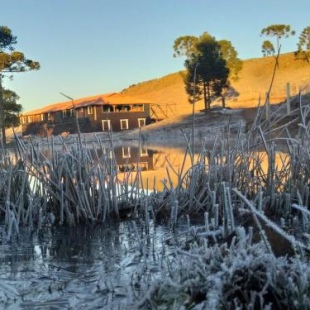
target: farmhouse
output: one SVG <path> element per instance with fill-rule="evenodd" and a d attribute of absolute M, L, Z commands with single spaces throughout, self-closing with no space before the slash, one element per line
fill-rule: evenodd
<path fill-rule="evenodd" d="M 118 93 L 108 93 L 89 97 L 52 104 L 42 108 L 24 113 L 20 117 L 20 123 L 22 127 L 22 132 L 23 136 L 30 135 L 38 135 L 43 137 L 60 134 L 64 132 L 73 133 L 77 133 L 77 121 L 81 132 L 85 133 L 90 132 L 107 131 L 111 130 L 115 131 L 119 131 L 137 128 L 144 126 L 152 122 L 150 115 L 152 101 L 136 98 Z"/>

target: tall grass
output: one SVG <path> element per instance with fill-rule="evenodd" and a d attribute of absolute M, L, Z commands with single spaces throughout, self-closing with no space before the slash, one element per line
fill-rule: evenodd
<path fill-rule="evenodd" d="M 10 223 L 14 220 L 17 226 L 26 225 L 33 229 L 41 228 L 51 224 L 63 225 L 92 224 L 106 221 L 110 217 L 119 217 L 125 213 L 146 218 L 151 211 L 153 219 L 166 218 L 174 228 L 180 216 L 187 214 L 194 216 L 207 213 L 211 221 L 224 227 L 225 234 L 231 233 L 235 229 L 236 216 L 238 223 L 239 210 L 244 204 L 244 200 L 231 189 L 236 189 L 255 204 L 257 209 L 268 214 L 269 219 L 274 216 L 289 226 L 303 218 L 307 217 L 305 212 L 292 208 L 292 203 L 306 208 L 309 204 L 309 179 L 310 173 L 309 132 L 308 128 L 309 106 L 298 103 L 298 109 L 292 111 L 291 119 L 298 117 L 298 133 L 291 133 L 292 123 L 285 124 L 286 118 L 276 109 L 271 116 L 268 126 L 263 116 L 263 109 L 259 109 L 251 129 L 246 133 L 243 128 L 222 127 L 217 133 L 211 148 L 204 139 L 200 152 L 195 157 L 195 161 L 190 169 L 186 171 L 185 160 L 194 158 L 190 139 L 186 139 L 187 147 L 181 167 L 177 170 L 167 161 L 167 177 L 164 181 L 164 190 L 160 192 L 149 189 L 149 183 L 143 184 L 140 172 L 134 174 L 129 170 L 121 182 L 119 181 L 112 134 L 108 145 L 94 134 L 95 142 L 90 143 L 84 142 L 69 144 L 64 140 L 56 144 L 53 136 L 44 147 L 39 141 L 31 140 L 28 144 L 18 138 L 10 157 L 2 148 L 1 159 L 1 181 L 0 186 L 1 212 L 7 226 L 13 227 Z M 303 225 L 302 233 L 307 233 L 308 225 Z M 173 176 L 177 178 L 177 183 L 172 181 Z"/>
<path fill-rule="evenodd" d="M 64 140 L 59 144 L 52 137 L 45 146 L 38 140 L 30 140 L 27 144 L 22 140 L 16 139 L 16 147 L 9 152 L 2 148 L 0 155 L 0 214 L 5 224 L 8 241 L 18 235 L 20 225 L 26 226 L 33 230 L 41 230 L 52 225 L 65 225 L 69 226 L 102 224 L 112 218 L 120 219 L 131 217 L 143 224 L 146 235 L 150 234 L 152 224 L 163 220 L 173 230 L 177 228 L 181 218 L 185 217 L 187 221 L 186 243 L 177 248 L 175 259 L 162 270 L 170 276 L 145 285 L 138 306 L 151 308 L 156 304 L 192 306 L 202 303 L 203 307 L 222 307 L 224 302 L 231 307 L 240 307 L 244 304 L 250 304 L 254 307 L 267 307 L 271 304 L 281 307 L 285 304 L 296 308 L 305 306 L 309 301 L 304 292 L 309 292 L 309 273 L 305 271 L 308 263 L 310 227 L 309 194 L 310 169 L 309 134 L 309 105 L 299 100 L 289 116 L 283 116 L 282 107 L 273 108 L 268 123 L 264 117 L 264 108 L 260 108 L 248 132 L 242 127 L 235 128 L 230 125 L 219 129 L 210 148 L 206 139 L 201 142 L 201 151 L 193 156 L 190 139 L 184 134 L 187 147 L 181 167 L 177 170 L 167 161 L 167 178 L 163 180 L 164 190 L 159 191 L 142 182 L 141 172 L 127 171 L 123 179 L 119 181 L 112 134 L 108 145 L 94 134 L 94 142 L 88 144 L 85 140 L 71 145 Z M 286 255 L 295 257 L 291 262 L 277 257 Z M 194 158 L 193 165 L 187 170 L 185 162 Z M 281 279 L 286 276 L 290 279 L 285 285 Z M 139 239 L 142 249 L 144 241 Z M 272 297 L 272 291 L 278 292 Z"/>

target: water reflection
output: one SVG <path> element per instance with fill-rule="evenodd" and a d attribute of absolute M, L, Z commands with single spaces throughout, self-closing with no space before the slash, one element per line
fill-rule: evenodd
<path fill-rule="evenodd" d="M 151 147 L 153 146 L 139 148 L 124 146 L 115 149 L 115 155 L 119 173 L 118 176 L 120 180 L 134 181 L 138 177 L 141 188 L 153 191 L 156 190 L 162 191 L 165 187 L 165 182 L 168 178 L 172 183 L 169 185 L 176 186 L 178 179 L 178 175 L 181 170 L 184 172 L 191 168 L 191 159 L 189 156 L 185 156 L 187 150 L 180 148 L 167 148 Z M 139 171 L 139 175 L 137 177 L 137 171 Z M 130 154 L 130 156 L 126 156 L 126 154 Z M 136 169 L 137 167 L 142 169 Z"/>
<path fill-rule="evenodd" d="M 110 167 L 114 165 L 120 181 L 125 181 L 129 185 L 133 184 L 138 185 L 140 189 L 152 191 L 163 191 L 167 185 L 168 188 L 176 187 L 181 177 L 192 168 L 192 163 L 200 162 L 206 165 L 207 170 L 210 159 L 210 152 L 203 154 L 195 153 L 193 159 L 186 148 L 150 146 L 141 145 L 140 147 L 128 145 L 116 146 L 112 151 L 109 147 L 96 149 L 96 147 L 88 149 L 92 162 L 95 163 L 101 161 L 104 157 L 104 164 Z M 266 175 L 268 170 L 269 162 L 268 155 L 264 152 L 254 151 L 245 155 L 235 157 L 235 161 L 233 164 L 237 166 L 241 162 L 247 161 L 249 171 L 257 169 L 262 174 Z M 276 169 L 280 170 L 289 165 L 289 156 L 281 152 L 275 152 L 274 160 Z M 41 152 L 35 152 L 37 162 L 43 162 L 51 158 L 54 151 L 47 148 L 42 148 Z M 227 163 L 227 158 L 218 154 L 213 154 L 212 165 L 224 167 Z M 8 154 L 10 162 L 14 163 L 16 155 L 13 151 Z M 68 152 L 58 148 L 58 154 L 62 154 Z"/>
<path fill-rule="evenodd" d="M 103 308 L 108 305 L 110 309 L 129 302 L 134 290 L 139 290 L 139 286 L 143 277 L 153 277 L 160 272 L 162 261 L 170 252 L 163 246 L 164 242 L 171 234 L 167 228 L 160 226 L 155 226 L 151 223 L 149 236 L 142 225 L 132 221 L 125 222 L 111 223 L 94 227 L 64 228 L 53 228 L 43 234 L 30 233 L 25 230 L 15 244 L 0 244 L 1 258 L 0 308 L 14 309 L 18 308 L 29 309 L 48 309 L 81 308 L 86 309 Z"/>
<path fill-rule="evenodd" d="M 167 227 L 151 225 L 147 235 L 143 223 L 132 221 L 127 222 L 107 223 L 94 227 L 52 228 L 41 234 L 33 233 L 22 227 L 19 239 L 8 245 L 4 239 L 3 226 L 0 225 L 0 308 L 14 309 L 18 308 L 29 309 L 48 309 L 81 308 L 85 309 L 104 308 L 112 309 L 126 307 L 131 300 L 132 296 L 139 293 L 139 285 L 144 282 L 140 279 L 153 278 L 160 274 L 162 262 L 173 250 L 173 246 L 166 247 L 165 240 L 173 237 Z M 160 190 L 165 186 L 163 180 L 168 178 L 174 187 L 178 181 L 179 172 L 186 172 L 192 165 L 191 156 L 185 156 L 185 149 L 177 149 L 135 148 L 127 146 L 123 146 L 115 150 L 115 160 L 119 178 L 135 178 L 138 173 L 143 188 L 155 189 Z M 258 154 L 254 154 L 255 160 L 268 164 L 267 158 Z M 216 158 L 219 164 L 225 164 L 225 158 Z M 92 155 L 99 157 L 103 155 L 98 153 Z M 203 158 L 203 162 L 207 163 L 208 158 Z M 199 158 L 196 154 L 195 161 Z M 113 157 L 111 153 L 111 162 Z"/>
<path fill-rule="evenodd" d="M 206 166 L 207 171 L 210 159 L 210 151 L 203 154 L 195 153 L 193 159 L 185 148 L 161 147 L 150 146 L 144 150 L 148 164 L 148 169 L 142 169 L 138 176 L 141 189 L 145 189 L 161 191 L 166 187 L 171 188 L 176 187 L 182 176 L 192 168 L 192 163 L 200 162 Z M 136 180 L 137 176 L 135 167 L 140 165 L 136 163 L 141 159 L 138 152 L 133 148 L 127 146 L 115 149 L 116 162 L 121 163 L 118 167 L 122 167 L 124 161 L 128 161 L 125 165 L 129 169 L 118 169 L 120 179 L 128 181 L 132 180 Z M 237 167 L 241 162 L 247 166 L 249 171 L 253 170 L 253 174 L 258 173 L 262 176 L 267 175 L 270 162 L 266 152 L 254 151 L 246 155 L 236 155 L 233 165 Z M 274 159 L 274 165 L 277 171 L 284 169 L 289 165 L 289 158 L 288 154 L 281 152 L 275 152 Z M 212 161 L 212 165 L 224 167 L 228 165 L 226 156 L 213 155 Z M 132 156 L 129 157 L 123 156 L 125 148 Z M 130 173 L 128 178 L 128 171 Z"/>

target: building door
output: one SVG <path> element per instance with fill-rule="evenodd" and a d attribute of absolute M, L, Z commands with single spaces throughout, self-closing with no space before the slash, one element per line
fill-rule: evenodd
<path fill-rule="evenodd" d="M 109 131 L 111 128 L 111 121 L 109 120 L 102 120 L 102 131 Z"/>

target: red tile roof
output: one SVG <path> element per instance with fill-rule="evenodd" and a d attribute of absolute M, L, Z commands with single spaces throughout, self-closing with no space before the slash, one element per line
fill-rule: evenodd
<path fill-rule="evenodd" d="M 23 113 L 21 116 L 35 115 L 65 110 L 73 108 L 73 102 L 75 107 L 76 108 L 98 105 L 115 104 L 113 105 L 122 104 L 143 104 L 148 103 L 150 104 L 155 103 L 151 101 L 124 95 L 119 93 L 107 93 L 79 99 L 74 99 L 72 103 L 72 100 L 68 101 L 57 103 L 52 104 L 39 109 L 34 110 Z"/>

